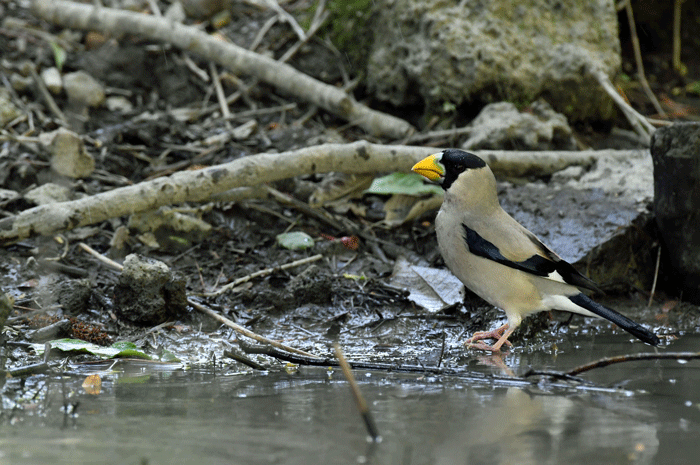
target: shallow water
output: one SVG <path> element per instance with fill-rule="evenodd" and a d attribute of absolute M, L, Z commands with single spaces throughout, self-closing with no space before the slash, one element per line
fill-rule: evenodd
<path fill-rule="evenodd" d="M 455 376 L 419 376 L 395 373 L 355 371 L 383 438 L 379 444 L 370 444 L 342 373 L 321 368 L 304 368 L 287 372 L 217 372 L 121 361 L 107 372 L 108 364 L 80 366 L 77 373 L 63 377 L 32 377 L 26 381 L 21 410 L 5 403 L 0 428 L 0 463 L 122 463 L 126 464 L 213 463 L 265 464 L 270 463 L 481 464 L 573 464 L 584 463 L 697 464 L 700 442 L 700 361 L 651 361 L 627 363 L 594 370 L 582 376 L 596 384 L 590 388 L 547 382 L 524 386 L 522 380 L 492 383 Z M 521 375 L 528 368 L 564 370 L 606 355 L 654 350 L 612 335 L 608 338 L 582 339 L 556 355 L 541 353 L 505 356 L 502 363 Z M 505 370 L 490 358 L 465 359 L 465 364 L 477 373 L 503 375 Z M 684 336 L 663 351 L 697 351 L 700 336 Z M 98 395 L 87 394 L 81 385 L 89 373 L 101 373 L 103 387 Z M 63 414 L 63 405 L 77 403 L 76 415 Z M 7 389 L 20 381 L 10 380 Z"/>

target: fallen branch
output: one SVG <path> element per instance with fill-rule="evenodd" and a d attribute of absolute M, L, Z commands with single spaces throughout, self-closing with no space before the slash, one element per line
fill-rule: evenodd
<path fill-rule="evenodd" d="M 168 43 L 222 65 L 235 73 L 250 75 L 286 93 L 318 106 L 362 128 L 369 133 L 398 139 L 411 134 L 415 130 L 409 123 L 399 118 L 374 110 L 356 101 L 341 89 L 317 80 L 300 72 L 288 65 L 230 43 L 219 40 L 194 27 L 172 22 L 164 18 L 132 12 L 60 0 L 33 0 L 32 10 L 38 17 L 63 27 L 100 32 L 109 36 L 119 36 L 130 34 Z"/>
<path fill-rule="evenodd" d="M 0 245 L 5 245 L 35 235 L 45 235 L 101 222 L 108 219 L 156 209 L 163 206 L 187 202 L 207 201 L 213 196 L 231 189 L 276 181 L 300 175 L 325 173 L 333 171 L 349 173 L 408 172 L 414 163 L 439 149 L 428 147 L 378 145 L 359 141 L 348 144 L 326 144 L 278 154 L 261 154 L 241 158 L 231 162 L 194 171 L 184 171 L 76 200 L 37 206 L 0 220 Z M 571 165 L 591 166 L 599 157 L 618 157 L 627 158 L 634 155 L 635 151 L 604 150 L 579 152 L 553 151 L 528 152 L 478 151 L 498 175 L 519 176 L 545 176 Z"/>
<path fill-rule="evenodd" d="M 367 431 L 373 442 L 378 442 L 381 440 L 376 423 L 372 414 L 356 380 L 352 372 L 352 368 L 346 359 L 339 344 L 335 343 L 333 347 L 341 369 L 350 386 L 356 406 L 366 427 Z"/>
<path fill-rule="evenodd" d="M 635 361 L 650 360 L 685 360 L 700 359 L 700 352 L 677 352 L 673 353 L 644 353 L 624 355 L 600 359 L 590 363 L 579 366 L 565 373 L 570 376 L 575 376 L 587 371 L 597 368 L 605 367 L 615 364 Z"/>
<path fill-rule="evenodd" d="M 376 362 L 348 360 L 354 370 L 374 370 L 387 372 L 427 375 L 451 376 L 474 385 L 487 385 L 493 387 L 509 387 L 524 388 L 536 386 L 541 382 L 537 380 L 530 380 L 520 377 L 502 376 L 473 371 L 468 368 L 446 368 L 442 367 L 384 362 Z M 239 340 L 238 345 L 245 354 L 263 354 L 279 360 L 306 366 L 339 367 L 340 364 L 336 358 L 312 357 L 307 357 L 289 353 L 267 345 L 254 345 Z M 550 383 L 549 386 L 564 389 L 574 389 L 578 392 L 586 391 L 593 392 L 606 392 L 617 393 L 620 389 L 600 386 L 581 378 L 560 376 L 566 383 Z"/>
<path fill-rule="evenodd" d="M 314 355 L 299 349 L 294 348 L 259 335 L 237 324 L 231 320 L 201 304 L 190 298 L 188 298 L 188 304 L 199 311 L 206 314 L 243 335 L 262 343 L 267 344 L 280 350 L 311 358 L 315 358 Z"/>
<path fill-rule="evenodd" d="M 578 378 L 577 375 L 598 368 L 609 366 L 615 364 L 637 361 L 652 360 L 689 360 L 700 359 L 700 352 L 674 352 L 670 353 L 645 353 L 622 355 L 600 359 L 577 367 L 566 372 L 531 370 L 524 374 L 523 377 L 538 376 L 547 376 L 555 378 L 583 382 L 583 378 Z"/>
<path fill-rule="evenodd" d="M 595 68 L 590 71 L 604 90 L 605 90 L 622 111 L 625 116 L 632 127 L 642 138 L 647 146 L 650 146 L 651 135 L 655 130 L 654 126 L 642 115 L 639 113 L 630 105 L 619 94 L 606 74 L 600 69 Z"/>
<path fill-rule="evenodd" d="M 213 297 L 218 296 L 239 285 L 261 276 L 266 276 L 280 270 L 284 270 L 295 267 L 314 262 L 324 257 L 321 253 L 313 256 L 280 265 L 281 266 L 267 268 L 237 279 L 217 290 L 209 293 L 202 294 L 202 296 L 209 297 Z"/>

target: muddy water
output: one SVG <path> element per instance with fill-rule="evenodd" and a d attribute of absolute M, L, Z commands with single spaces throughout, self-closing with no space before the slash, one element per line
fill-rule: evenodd
<path fill-rule="evenodd" d="M 490 383 L 451 376 L 424 377 L 404 374 L 360 371 L 356 373 L 382 435 L 381 443 L 369 444 L 342 374 L 317 367 L 277 373 L 187 370 L 175 365 L 158 368 L 148 365 L 122 361 L 106 372 L 106 365 L 77 367 L 75 374 L 61 378 L 28 378 L 22 410 L 5 404 L 0 425 L 0 463 L 120 463 L 124 464 L 217 463 L 265 464 L 269 463 L 482 464 L 577 464 L 581 463 L 698 464 L 700 449 L 700 362 L 653 361 L 623 364 L 595 370 L 583 376 L 596 385 L 568 387 L 548 382 L 525 386 L 522 381 Z M 612 336 L 605 338 L 573 340 L 571 346 L 557 354 L 508 355 L 503 360 L 507 368 L 519 374 L 530 368 L 564 370 L 607 354 L 649 351 L 648 347 Z M 480 373 L 503 375 L 505 369 L 491 358 L 465 359 L 465 365 Z M 81 386 L 87 374 L 100 372 L 103 384 L 99 394 L 89 395 Z M 685 335 L 664 350 L 696 350 L 700 337 Z M 63 404 L 78 404 L 75 416 L 63 413 Z"/>

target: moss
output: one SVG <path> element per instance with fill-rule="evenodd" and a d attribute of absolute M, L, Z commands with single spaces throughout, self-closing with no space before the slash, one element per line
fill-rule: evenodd
<path fill-rule="evenodd" d="M 330 0 L 326 6 L 332 15 L 325 28 L 324 33 L 340 51 L 344 53 L 355 69 L 365 69 L 367 57 L 373 41 L 370 22 L 373 16 L 373 8 L 374 2 L 370 0 Z"/>

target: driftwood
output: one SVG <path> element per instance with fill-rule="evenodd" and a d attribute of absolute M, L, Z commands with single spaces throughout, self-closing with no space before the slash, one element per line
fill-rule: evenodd
<path fill-rule="evenodd" d="M 374 110 L 356 101 L 341 89 L 317 80 L 298 71 L 289 65 L 245 49 L 234 44 L 222 41 L 194 27 L 172 22 L 162 17 L 60 0 L 33 0 L 32 10 L 38 17 L 57 25 L 76 29 L 96 31 L 112 36 L 131 34 L 168 43 L 222 65 L 235 73 L 253 76 L 283 92 L 318 106 L 364 129 L 369 133 L 399 139 L 412 133 L 414 129 L 409 123 L 399 118 Z"/>
<path fill-rule="evenodd" d="M 108 219 L 156 209 L 162 206 L 188 202 L 209 200 L 213 195 L 244 186 L 251 186 L 301 175 L 324 173 L 334 171 L 350 173 L 408 172 L 414 163 L 439 149 L 425 147 L 381 145 L 361 141 L 348 144 L 326 144 L 283 153 L 254 155 L 195 171 L 185 171 L 72 201 L 43 205 L 28 209 L 14 216 L 0 219 L 0 246 L 35 235 L 45 235 L 101 222 Z M 631 157 L 635 151 L 606 150 L 578 152 L 552 151 L 528 152 L 482 151 L 476 152 L 487 161 L 497 175 L 518 176 L 541 176 L 551 174 L 571 165 L 591 165 L 599 157 Z"/>

